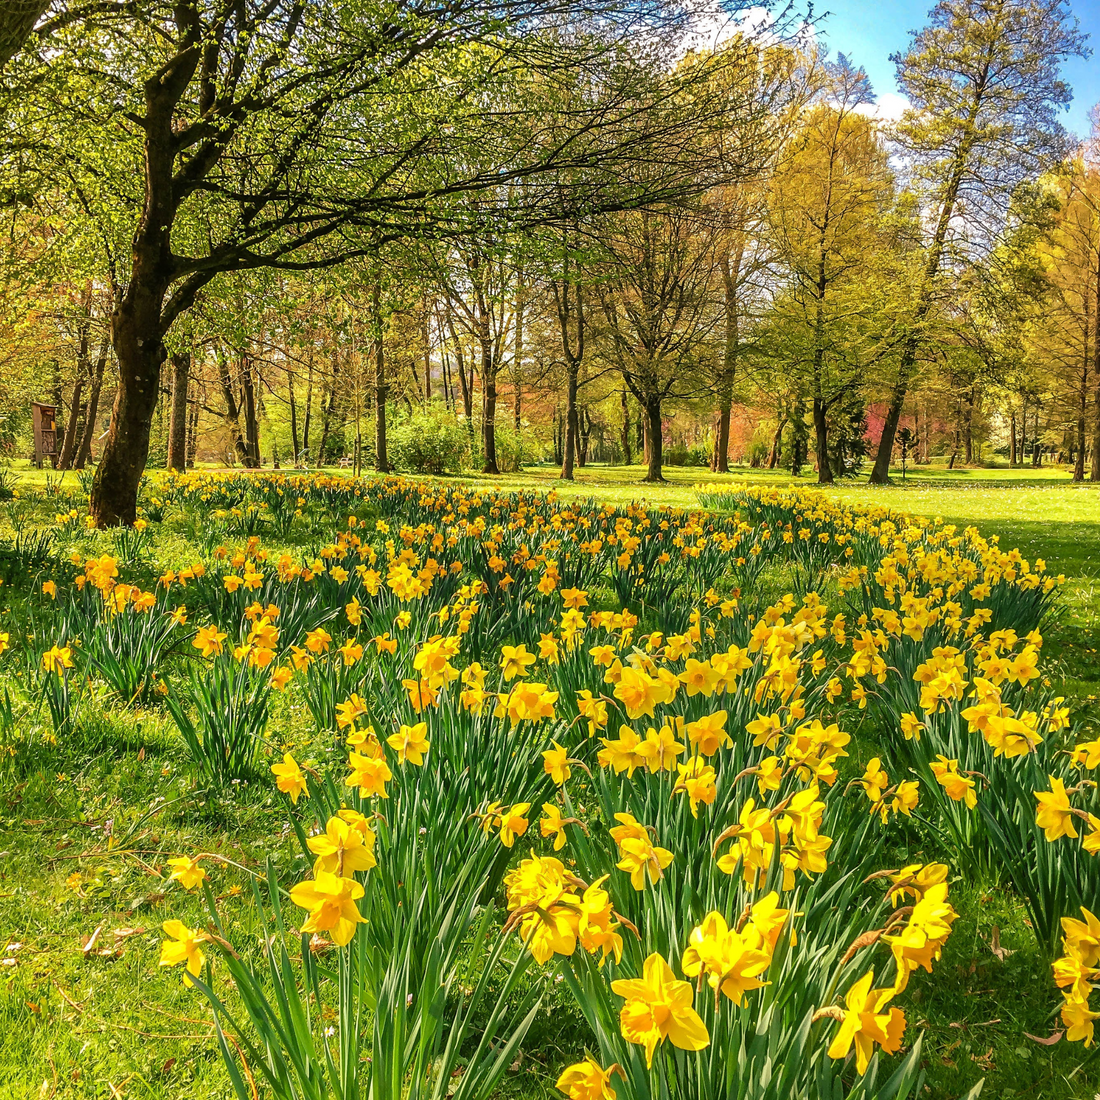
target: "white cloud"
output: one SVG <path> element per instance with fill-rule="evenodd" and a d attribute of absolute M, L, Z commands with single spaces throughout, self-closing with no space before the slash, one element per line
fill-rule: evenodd
<path fill-rule="evenodd" d="M 895 92 L 885 92 L 878 95 L 877 106 L 877 117 L 883 120 L 896 121 L 911 105 L 909 100 L 904 96 Z"/>
<path fill-rule="evenodd" d="M 895 92 L 885 92 L 878 95 L 875 103 L 856 108 L 860 113 L 883 122 L 893 122 L 898 120 L 911 105 L 906 97 Z"/>

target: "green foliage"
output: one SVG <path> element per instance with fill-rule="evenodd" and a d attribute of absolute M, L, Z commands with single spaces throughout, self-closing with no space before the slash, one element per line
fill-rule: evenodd
<path fill-rule="evenodd" d="M 524 466 L 535 463 L 541 459 L 544 453 L 542 446 L 531 432 L 523 429 L 518 430 L 510 426 L 498 426 L 496 430 L 496 451 L 498 467 L 501 473 L 512 473 L 521 471 Z"/>
<path fill-rule="evenodd" d="M 450 411 L 437 405 L 426 409 L 419 409 L 390 426 L 388 434 L 388 458 L 396 470 L 422 474 L 458 473 L 469 450 L 469 434 Z"/>
<path fill-rule="evenodd" d="M 255 774 L 255 765 L 269 716 L 269 687 L 267 674 L 250 667 L 247 662 L 235 660 L 230 653 L 222 653 L 204 668 L 191 667 L 182 686 L 170 685 L 166 699 L 168 709 L 186 744 L 201 780 L 215 786 L 251 779 Z"/>
<path fill-rule="evenodd" d="M 683 467 L 704 468 L 709 466 L 711 454 L 711 449 L 703 444 L 688 445 L 676 444 L 665 447 L 663 451 L 663 457 L 666 465 Z"/>

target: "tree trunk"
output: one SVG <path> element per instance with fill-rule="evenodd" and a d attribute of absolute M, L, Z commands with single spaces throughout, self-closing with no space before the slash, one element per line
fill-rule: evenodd
<path fill-rule="evenodd" d="M 192 305 L 201 280 L 179 284 L 165 308 L 167 294 L 175 276 L 177 262 L 172 251 L 171 234 L 181 197 L 174 173 L 179 139 L 173 127 L 175 109 L 199 63 L 202 31 L 197 18 L 183 25 L 187 7 L 180 5 L 181 35 L 173 47 L 177 51 L 157 74 L 144 83 L 144 201 L 132 243 L 129 284 L 114 305 L 111 317 L 111 335 L 120 373 L 109 430 L 90 496 L 89 508 L 97 528 L 134 524 L 140 483 L 148 457 L 152 424 L 160 390 L 160 371 L 166 356 L 164 337 L 173 320 Z"/>
<path fill-rule="evenodd" d="M 585 354 L 586 324 L 582 285 L 578 282 L 571 283 L 568 277 L 551 283 L 559 324 L 559 335 L 567 377 L 562 471 L 561 479 L 574 480 L 574 468 L 579 446 L 579 425 L 577 399 L 581 370 Z"/>
<path fill-rule="evenodd" d="M 445 405 L 452 411 L 457 412 L 457 398 L 451 363 L 451 357 L 445 345 L 441 343 L 441 352 Z"/>
<path fill-rule="evenodd" d="M 735 379 L 739 345 L 739 321 L 737 297 L 737 286 L 743 258 L 744 235 L 739 233 L 732 257 L 727 249 L 722 249 L 720 261 L 723 284 L 725 329 L 724 337 L 723 360 L 717 385 L 718 408 L 715 447 L 712 463 L 712 471 L 720 473 L 729 473 L 728 456 L 733 383 Z"/>
<path fill-rule="evenodd" d="M 82 410 L 81 398 L 85 380 L 85 376 L 88 365 L 86 355 L 83 355 L 80 367 L 80 371 L 74 384 L 72 397 L 70 414 L 64 435 L 61 451 L 57 463 L 57 468 L 61 470 L 71 469 L 78 435 L 78 422 L 81 418 Z"/>
<path fill-rule="evenodd" d="M 318 465 L 324 465 L 326 456 L 326 450 L 336 414 L 338 403 L 337 370 L 338 360 L 335 349 L 332 356 L 332 369 L 330 377 L 326 378 L 322 393 L 322 428 L 318 451 Z"/>
<path fill-rule="evenodd" d="M 1093 383 L 1094 409 L 1092 451 L 1090 478 L 1092 482 L 1100 482 L 1100 254 L 1097 261 L 1094 316 L 1096 320 L 1093 336 Z"/>
<path fill-rule="evenodd" d="M 432 398 L 431 353 L 431 345 L 429 323 L 429 306 L 426 298 L 423 298 L 423 310 L 421 335 L 423 348 L 424 390 L 423 397 L 426 405 L 430 405 Z"/>
<path fill-rule="evenodd" d="M 307 391 L 305 401 L 305 409 L 302 444 L 302 455 L 307 465 L 310 460 L 310 433 L 312 417 L 314 381 L 314 357 L 312 351 L 308 360 L 307 376 Z"/>
<path fill-rule="evenodd" d="M 645 405 L 646 419 L 647 471 L 644 481 L 648 483 L 661 483 L 665 481 L 663 474 L 662 405 L 660 397 L 651 397 Z"/>
<path fill-rule="evenodd" d="M 197 442 L 199 419 L 199 405 L 197 401 L 191 403 L 188 420 L 186 464 L 188 468 L 194 468 L 197 450 Z"/>
<path fill-rule="evenodd" d="M 94 438 L 103 378 L 108 355 L 109 343 L 104 337 L 91 381 L 91 390 L 87 403 L 83 433 L 74 461 L 74 468 L 83 469 L 92 456 L 92 443 Z"/>
<path fill-rule="evenodd" d="M 566 407 L 565 416 L 565 435 L 562 451 L 563 458 L 560 478 L 566 480 L 574 480 L 574 468 L 579 428 L 578 427 L 577 396 L 578 384 L 578 364 L 574 361 L 567 363 Z"/>
<path fill-rule="evenodd" d="M 895 386 L 884 422 L 874 465 L 869 480 L 871 484 L 888 484 L 890 466 L 895 438 L 907 390 L 907 374 L 906 381 Z M 915 357 L 907 348 L 901 360 L 906 371 L 912 368 Z"/>
<path fill-rule="evenodd" d="M 378 473 L 388 473 L 390 468 L 387 451 L 387 413 L 388 387 L 386 379 L 386 369 L 380 283 L 376 280 L 372 293 L 374 333 L 375 385 L 375 449 L 376 453 L 375 468 Z"/>
<path fill-rule="evenodd" d="M 224 354 L 218 353 L 217 358 L 219 370 L 219 380 L 226 409 L 223 419 L 230 432 L 233 449 L 243 466 L 249 466 L 249 455 L 240 424 L 240 411 L 234 390 L 232 377 L 229 372 L 228 359 Z"/>
<path fill-rule="evenodd" d="M 786 422 L 786 418 L 779 418 L 777 422 L 777 427 L 774 434 L 767 465 L 767 469 L 776 469 L 779 463 L 782 445 L 782 437 Z"/>
<path fill-rule="evenodd" d="M 5 3 L 0 10 L 0 70 L 4 67 L 10 59 L 16 55 L 32 32 L 38 20 L 50 8 L 50 0 L 21 0 L 21 2 Z"/>
<path fill-rule="evenodd" d="M 260 468 L 259 442 L 259 429 L 252 357 L 245 352 L 241 358 L 241 382 L 244 423 L 245 465 L 249 468 Z"/>
<path fill-rule="evenodd" d="M 178 352 L 171 355 L 172 374 L 171 389 L 171 402 L 167 456 L 167 469 L 183 472 L 186 468 L 188 395 L 191 366 L 191 356 L 189 352 Z"/>
<path fill-rule="evenodd" d="M 718 473 L 729 473 L 729 447 L 732 407 L 731 392 L 727 390 L 719 393 L 719 405 L 714 460 L 711 468 Z"/>
<path fill-rule="evenodd" d="M 294 389 L 294 371 L 289 369 L 287 373 L 288 389 L 288 396 L 293 453 L 291 466 L 297 465 L 300 459 L 300 449 L 298 415 Z"/>
<path fill-rule="evenodd" d="M 466 419 L 471 438 L 473 444 L 473 384 L 472 369 L 467 374 L 465 353 L 455 325 L 451 306 L 448 300 L 446 311 L 447 322 L 453 345 L 463 406 L 463 414 Z"/>
<path fill-rule="evenodd" d="M 825 406 L 821 398 L 815 396 L 813 400 L 813 416 L 815 432 L 815 451 L 818 468 L 818 484 L 831 484 L 835 481 L 829 455 L 828 444 L 828 426 Z"/>
<path fill-rule="evenodd" d="M 631 422 L 627 392 L 624 388 L 621 392 L 622 429 L 621 434 L 621 443 L 623 452 L 624 464 L 630 466 L 633 462 L 633 450 L 631 440 Z"/>
<path fill-rule="evenodd" d="M 111 320 L 112 340 L 119 367 L 119 381 L 104 449 L 93 483 L 88 506 L 98 528 L 132 524 L 136 518 L 139 487 L 148 456 L 154 413 L 159 396 L 161 367 L 166 355 L 161 309 L 168 282 L 148 277 L 142 269 L 145 265 L 136 263 L 128 289 L 115 308 Z"/>
<path fill-rule="evenodd" d="M 965 464 L 969 467 L 973 462 L 973 419 L 976 400 L 975 384 L 972 383 L 967 396 L 964 421 Z"/>
<path fill-rule="evenodd" d="M 1090 311 L 1086 300 L 1084 343 L 1084 357 L 1081 369 L 1076 426 L 1074 466 L 1072 481 L 1078 483 L 1083 482 L 1085 473 L 1086 427 L 1089 391 L 1090 347 Z"/>
<path fill-rule="evenodd" d="M 513 365 L 513 420 L 514 428 L 517 433 L 521 430 L 522 408 L 522 377 L 525 299 L 524 294 L 524 273 L 521 267 L 517 274 L 517 291 L 515 307 L 515 327 Z"/>
<path fill-rule="evenodd" d="M 497 399 L 496 375 L 491 363 L 491 349 L 483 349 L 483 415 L 482 428 L 484 455 L 483 473 L 498 474 L 495 431 L 495 423 Z"/>
<path fill-rule="evenodd" d="M 1018 464 L 1017 457 L 1017 427 L 1015 409 L 1013 408 L 1010 413 L 1010 466 L 1015 468 Z"/>
<path fill-rule="evenodd" d="M 593 424 L 591 416 L 586 406 L 578 412 L 577 422 L 578 426 L 577 445 L 577 463 L 582 469 L 586 466 L 588 459 L 590 436 Z"/>

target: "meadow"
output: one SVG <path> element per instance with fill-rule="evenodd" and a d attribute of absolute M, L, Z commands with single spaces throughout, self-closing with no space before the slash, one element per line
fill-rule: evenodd
<path fill-rule="evenodd" d="M 905 486 L 813 488 L 753 470 L 723 478 L 673 469 L 665 486 L 638 486 L 639 469 L 586 468 L 566 487 L 547 469 L 502 478 L 428 481 L 214 471 L 148 478 L 139 529 L 97 533 L 84 525 L 86 493 L 75 478 L 19 470 L 0 509 L 0 1096 L 23 1097 L 699 1097 L 965 1097 L 1092 1098 L 1100 1088 L 1089 995 L 1100 957 L 1100 906 L 1096 635 L 1100 494 L 1054 470 L 909 471 Z"/>

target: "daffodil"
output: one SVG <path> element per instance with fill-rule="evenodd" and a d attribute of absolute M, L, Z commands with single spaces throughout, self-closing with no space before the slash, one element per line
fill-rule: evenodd
<path fill-rule="evenodd" d="M 856 1050 L 856 1068 L 860 1076 L 866 1072 L 876 1042 L 888 1053 L 895 1053 L 900 1047 L 905 1028 L 905 1013 L 899 1008 L 885 1009 L 895 992 L 892 988 L 872 990 L 874 972 L 870 969 L 848 992 L 845 999 L 847 1011 L 843 1012 L 840 1029 L 828 1048 L 828 1056 L 835 1059 L 846 1058 L 854 1042 Z"/>
<path fill-rule="evenodd" d="M 423 766 L 424 758 L 430 748 L 430 743 L 427 738 L 427 725 L 424 721 L 410 726 L 402 724 L 398 732 L 387 738 L 387 744 L 397 751 L 399 761 L 403 763 L 407 761 L 417 766 Z"/>
<path fill-rule="evenodd" d="M 1044 830 L 1047 841 L 1052 842 L 1064 836 L 1077 838 L 1078 834 L 1074 826 L 1074 814 L 1063 780 L 1048 775 L 1051 785 L 1050 791 L 1034 792 L 1039 804 L 1036 815 L 1036 824 Z"/>
<path fill-rule="evenodd" d="M 719 992 L 741 1006 L 745 992 L 770 984 L 758 978 L 769 966 L 771 959 L 770 952 L 761 949 L 762 944 L 729 928 L 721 913 L 712 910 L 691 932 L 681 965 L 683 972 L 690 977 L 704 976 L 717 996 Z"/>
<path fill-rule="evenodd" d="M 528 667 L 536 661 L 536 655 L 529 653 L 523 644 L 516 646 L 504 646 L 501 651 L 500 664 L 503 677 L 507 681 L 520 677 L 526 676 Z"/>
<path fill-rule="evenodd" d="M 168 866 L 172 869 L 169 879 L 179 881 L 184 888 L 190 890 L 200 885 L 207 878 L 205 869 L 200 866 L 199 860 L 184 856 L 168 859 Z"/>
<path fill-rule="evenodd" d="M 303 772 L 291 753 L 284 753 L 283 761 L 272 766 L 271 771 L 276 777 L 277 788 L 290 796 L 292 803 L 296 804 L 301 794 L 306 791 L 306 780 Z"/>
<path fill-rule="evenodd" d="M 200 974 L 204 961 L 204 956 L 200 945 L 209 941 L 209 937 L 206 933 L 190 929 L 177 919 L 169 919 L 162 924 L 162 931 L 171 938 L 162 943 L 159 965 L 164 966 L 184 965 L 183 983 L 188 986 L 192 985 L 191 977 Z"/>
<path fill-rule="evenodd" d="M 351 751 L 349 755 L 349 764 L 351 772 L 344 782 L 347 786 L 358 787 L 364 796 L 376 795 L 383 798 L 388 798 L 385 785 L 392 777 L 392 773 L 385 760 Z"/>
<path fill-rule="evenodd" d="M 375 835 L 364 822 L 362 828 L 349 823 L 339 816 L 329 817 L 325 832 L 309 838 L 307 842 L 309 849 L 318 857 L 315 864 L 315 873 L 327 872 L 345 877 L 373 868 L 377 862 L 373 852 Z"/>
<path fill-rule="evenodd" d="M 499 836 L 502 844 L 511 849 L 517 836 L 522 836 L 527 830 L 529 822 L 525 815 L 532 808 L 530 803 L 518 803 L 500 811 Z"/>
<path fill-rule="evenodd" d="M 571 772 L 569 765 L 568 752 L 555 741 L 552 741 L 552 749 L 542 751 L 545 773 L 550 776 L 552 780 L 557 786 L 561 786 L 569 779 Z"/>
<path fill-rule="evenodd" d="M 571 1100 L 615 1100 L 616 1092 L 609 1084 L 612 1074 L 620 1069 L 615 1063 L 605 1071 L 592 1057 L 588 1056 L 585 1061 L 571 1065 L 561 1073 L 555 1086 Z"/>
<path fill-rule="evenodd" d="M 355 934 L 356 925 L 364 921 L 356 905 L 356 901 L 364 896 L 364 888 L 358 881 L 321 870 L 316 875 L 315 879 L 297 884 L 290 891 L 291 900 L 300 907 L 309 910 L 309 916 L 302 926 L 304 933 L 329 932 L 334 943 L 341 947 L 347 945 Z"/>
<path fill-rule="evenodd" d="M 690 983 L 676 979 L 667 961 L 659 953 L 653 953 L 645 960 L 642 978 L 614 980 L 611 991 L 625 999 L 620 1015 L 620 1030 L 625 1040 L 645 1047 L 647 1067 L 651 1067 L 656 1049 L 666 1039 L 681 1050 L 694 1051 L 706 1049 L 711 1038 L 704 1023 L 693 1007 L 693 991 Z"/>

